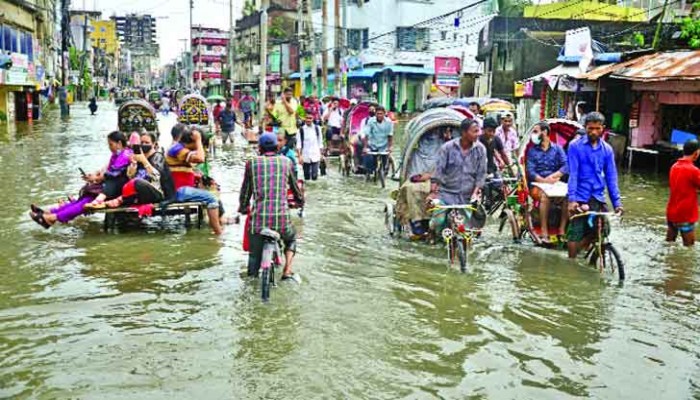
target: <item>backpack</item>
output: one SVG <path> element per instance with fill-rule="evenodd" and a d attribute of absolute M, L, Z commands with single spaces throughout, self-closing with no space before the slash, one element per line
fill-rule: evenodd
<path fill-rule="evenodd" d="M 300 129 L 301 147 L 303 150 L 304 146 L 304 131 L 305 131 L 302 126 L 302 129 Z M 318 141 L 321 142 L 321 137 L 320 130 L 319 126 L 315 124 L 316 125 L 314 125 Z"/>

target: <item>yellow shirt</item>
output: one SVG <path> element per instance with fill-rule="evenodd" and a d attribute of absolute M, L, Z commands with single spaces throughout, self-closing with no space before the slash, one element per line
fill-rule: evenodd
<path fill-rule="evenodd" d="M 296 113 L 298 107 L 298 103 L 296 99 L 292 98 L 289 102 L 291 109 L 294 110 L 290 115 L 282 100 L 277 100 L 273 109 L 274 114 L 280 122 L 280 127 L 285 130 L 286 134 L 292 135 L 296 134 L 298 131 Z"/>

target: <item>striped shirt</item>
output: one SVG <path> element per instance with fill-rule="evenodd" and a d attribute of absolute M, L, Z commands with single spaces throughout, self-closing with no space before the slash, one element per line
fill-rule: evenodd
<path fill-rule="evenodd" d="M 251 227 L 251 233 L 257 234 L 264 228 L 272 229 L 283 235 L 287 232 L 289 226 L 287 195 L 287 187 L 291 189 L 296 200 L 303 204 L 303 198 L 293 173 L 292 161 L 283 156 L 277 155 L 257 156 L 246 163 L 243 185 L 241 189 L 239 202 L 240 206 L 239 211 L 248 209 L 251 199 L 255 200 L 250 216 L 252 220 Z"/>

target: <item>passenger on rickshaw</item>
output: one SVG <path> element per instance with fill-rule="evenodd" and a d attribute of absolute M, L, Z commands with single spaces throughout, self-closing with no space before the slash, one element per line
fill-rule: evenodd
<path fill-rule="evenodd" d="M 376 106 L 373 104 L 368 107 L 368 116 L 361 121 L 360 128 L 357 134 L 353 136 L 349 139 L 351 140 L 350 145 L 352 146 L 353 150 L 354 165 L 358 166 L 358 170 L 357 172 L 361 172 L 359 170 L 362 166 L 362 150 L 364 146 L 364 140 L 368 121 L 376 116 Z"/>
<path fill-rule="evenodd" d="M 473 101 L 468 104 L 468 108 L 475 116 L 477 115 L 481 115 L 481 111 L 480 104 L 477 102 Z"/>
<path fill-rule="evenodd" d="M 485 119 L 483 123 L 482 133 L 479 137 L 479 141 L 483 144 L 486 149 L 487 157 L 487 175 L 493 178 L 500 178 L 499 171 L 510 165 L 510 158 L 501 139 L 495 135 L 495 131 L 498 126 L 496 119 L 490 117 Z M 490 198 L 491 190 L 499 190 L 503 186 L 501 182 L 496 181 L 486 184 L 484 188 L 484 198 Z"/>
<path fill-rule="evenodd" d="M 519 139 L 517 131 L 513 125 L 513 113 L 507 112 L 502 115 L 501 120 L 501 125 L 496 130 L 496 134 L 503 142 L 506 152 L 510 155 L 519 150 Z"/>
<path fill-rule="evenodd" d="M 568 186 L 568 208 L 570 214 L 582 211 L 603 211 L 605 207 L 605 191 L 606 187 L 616 213 L 623 213 L 623 208 L 617 180 L 617 173 L 612 146 L 601 140 L 605 125 L 605 117 L 599 112 L 590 112 L 584 119 L 587 134 L 569 145 L 568 154 L 569 177 Z M 588 246 L 591 242 L 590 232 L 592 228 L 588 226 L 588 218 L 577 218 L 572 220 L 567 234 L 568 238 L 568 252 L 570 258 L 575 258 L 579 250 Z"/>
<path fill-rule="evenodd" d="M 311 115 L 315 124 L 320 124 L 321 120 L 321 106 L 319 101 L 317 97 L 314 95 L 307 98 L 304 104 L 304 108 L 307 115 Z"/>
<path fill-rule="evenodd" d="M 376 110 L 376 116 L 370 120 L 365 128 L 363 155 L 365 171 L 369 173 L 373 173 L 376 166 L 377 158 L 376 156 L 364 154 L 368 152 L 386 152 L 391 153 L 393 141 L 393 122 L 385 117 L 385 109 L 380 105 Z M 383 165 L 387 171 L 389 167 L 388 156 L 384 156 Z"/>
<path fill-rule="evenodd" d="M 176 202 L 201 202 L 206 204 L 210 227 L 216 235 L 222 234 L 220 204 L 216 196 L 208 190 L 197 187 L 196 176 L 193 165 L 206 162 L 206 154 L 202 141 L 202 134 L 195 129 L 191 129 L 183 124 L 176 124 L 171 131 L 173 143 L 166 155 L 166 161 L 171 170 L 171 174 L 176 192 L 175 197 Z"/>
<path fill-rule="evenodd" d="M 451 140 L 443 145 L 438 154 L 435 172 L 431 179 L 431 193 L 428 198 L 444 205 L 465 205 L 478 201 L 486 180 L 487 164 L 487 150 L 478 140 L 480 128 L 475 120 L 465 118 L 460 125 L 461 137 Z M 446 225 L 446 212 L 434 212 L 429 225 L 434 232 L 441 232 Z"/>
<path fill-rule="evenodd" d="M 531 138 L 534 145 L 526 152 L 526 165 L 530 194 L 535 201 L 535 207 L 539 207 L 539 218 L 541 229 L 541 241 L 549 243 L 549 230 L 548 226 L 550 206 L 555 202 L 561 204 L 561 212 L 559 228 L 559 236 L 564 234 L 568 218 L 568 212 L 566 198 L 550 198 L 542 187 L 532 184 L 557 184 L 568 172 L 567 157 L 562 147 L 550 140 L 550 126 L 545 122 L 540 122 L 533 127 Z"/>
<path fill-rule="evenodd" d="M 164 154 L 158 150 L 155 134 L 146 132 L 140 135 L 140 144 L 132 144 L 131 148 L 134 153 L 131 157 L 131 163 L 127 170 L 127 174 L 131 180 L 124 185 L 121 196 L 106 202 L 107 207 L 113 208 L 125 205 L 130 206 L 135 204 L 144 205 L 156 203 L 174 198 L 175 194 L 174 186 L 169 167 L 166 162 Z"/>
<path fill-rule="evenodd" d="M 406 217 L 402 223 L 410 223 L 412 234 L 420 236 L 427 232 L 429 219 L 431 215 L 426 206 L 426 199 L 432 190 L 430 180 L 434 173 L 437 161 L 437 156 L 443 144 L 452 139 L 452 128 L 448 127 L 440 130 L 435 130 L 428 134 L 423 135 L 415 149 L 415 153 L 407 168 L 413 175 L 401 185 L 397 196 L 396 213 Z"/>
<path fill-rule="evenodd" d="M 340 137 L 342 125 L 342 117 L 343 115 L 339 105 L 339 101 L 337 99 L 333 99 L 329 107 L 326 111 L 323 116 L 323 120 L 327 123 L 326 138 L 326 142 L 329 144 L 334 137 Z"/>

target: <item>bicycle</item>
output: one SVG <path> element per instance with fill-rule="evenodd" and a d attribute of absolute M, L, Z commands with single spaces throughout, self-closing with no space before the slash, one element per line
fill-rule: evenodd
<path fill-rule="evenodd" d="M 518 182 L 519 178 L 509 177 L 505 177 L 499 178 L 493 177 L 486 180 L 485 188 L 488 187 L 488 191 L 484 190 L 485 193 L 483 203 L 488 215 L 494 215 L 505 203 L 507 198 L 515 192 L 517 188 L 515 185 L 510 185 L 511 183 Z"/>
<path fill-rule="evenodd" d="M 586 250 L 585 257 L 588 261 L 590 265 L 597 266 L 600 272 L 607 271 L 613 275 L 617 272 L 618 277 L 621 282 L 625 279 L 625 275 L 624 264 L 619 253 L 612 243 L 608 239 L 608 231 L 605 227 L 609 227 L 611 218 L 620 218 L 619 214 L 611 212 L 587 211 L 572 216 L 571 221 L 578 218 L 588 217 L 588 222 L 589 226 L 595 229 L 594 236 L 594 240 Z"/>
<path fill-rule="evenodd" d="M 465 217 L 470 218 L 472 213 L 478 211 L 480 206 L 482 212 L 485 212 L 482 205 L 436 205 L 428 211 L 433 212 L 443 210 L 447 210 L 447 227 L 442 230 L 441 236 L 446 244 L 448 252 L 448 258 L 449 266 L 454 265 L 455 253 L 459 261 L 461 273 L 466 273 L 468 268 L 468 255 L 472 242 L 481 235 L 481 229 L 469 228 L 465 222 Z"/>
<path fill-rule="evenodd" d="M 263 228 L 260 233 L 263 239 L 263 245 L 260 265 L 261 275 L 261 295 L 263 303 L 269 301 L 271 287 L 276 286 L 275 279 L 275 268 L 282 268 L 282 256 L 280 244 L 281 238 L 280 233 L 268 228 Z"/>
<path fill-rule="evenodd" d="M 386 184 L 386 176 L 394 174 L 394 163 L 389 152 L 385 151 L 379 152 L 370 151 L 365 153 L 366 156 L 374 157 L 376 161 L 374 170 L 374 174 L 370 170 L 366 171 L 366 179 L 368 182 L 371 178 L 375 182 L 379 181 L 382 188 L 385 188 Z M 389 174 L 388 173 L 391 167 L 391 173 Z"/>

